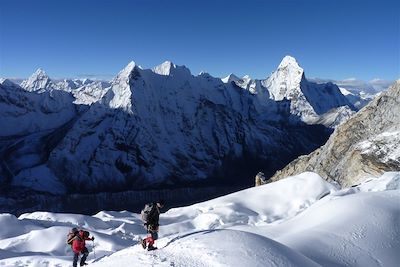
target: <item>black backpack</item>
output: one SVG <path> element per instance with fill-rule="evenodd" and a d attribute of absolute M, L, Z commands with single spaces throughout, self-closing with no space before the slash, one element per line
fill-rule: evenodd
<path fill-rule="evenodd" d="M 83 231 L 83 236 L 86 238 L 88 238 L 90 234 L 88 231 Z"/>

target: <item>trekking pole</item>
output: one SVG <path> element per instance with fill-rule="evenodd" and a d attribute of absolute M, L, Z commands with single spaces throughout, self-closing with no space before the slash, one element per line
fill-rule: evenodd
<path fill-rule="evenodd" d="M 95 259 L 96 259 L 95 248 L 94 240 L 92 240 L 92 247 L 94 258 Z"/>

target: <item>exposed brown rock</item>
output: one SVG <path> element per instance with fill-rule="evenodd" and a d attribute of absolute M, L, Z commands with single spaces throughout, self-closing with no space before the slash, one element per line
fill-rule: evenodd
<path fill-rule="evenodd" d="M 376 176 L 388 171 L 400 171 L 400 154 L 392 151 L 399 149 L 400 131 L 400 80 L 398 80 L 385 92 L 376 98 L 346 122 L 338 127 L 336 129 L 325 145 L 308 155 L 301 156 L 289 164 L 283 169 L 277 172 L 271 177 L 270 181 L 276 181 L 288 176 L 295 175 L 307 171 L 312 171 L 317 173 L 327 180 L 333 180 L 344 186 L 349 186 L 359 183 L 372 176 Z"/>

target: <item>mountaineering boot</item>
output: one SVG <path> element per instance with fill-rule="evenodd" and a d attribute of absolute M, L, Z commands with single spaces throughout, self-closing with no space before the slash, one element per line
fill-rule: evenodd
<path fill-rule="evenodd" d="M 158 248 L 156 247 L 155 247 L 151 245 L 152 246 L 149 245 L 147 249 L 149 251 L 155 250 Z"/>
<path fill-rule="evenodd" d="M 146 241 L 145 240 L 141 240 L 141 244 L 144 250 L 145 248 L 146 250 Z"/>

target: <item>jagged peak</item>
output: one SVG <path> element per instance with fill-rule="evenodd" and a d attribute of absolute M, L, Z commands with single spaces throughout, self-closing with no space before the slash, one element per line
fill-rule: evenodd
<path fill-rule="evenodd" d="M 286 55 L 282 60 L 278 67 L 278 69 L 290 68 L 295 69 L 299 69 L 303 70 L 299 65 L 295 58 L 289 55 Z"/>
<path fill-rule="evenodd" d="M 47 74 L 42 68 L 38 68 L 27 80 L 25 80 L 21 83 L 21 87 L 29 91 L 37 91 L 43 89 L 50 89 L 54 85 L 51 80 Z"/>
<path fill-rule="evenodd" d="M 38 76 L 46 76 L 48 77 L 47 73 L 41 68 L 38 68 L 33 74 L 33 75 Z"/>
<path fill-rule="evenodd" d="M 50 79 L 46 72 L 41 68 L 39 68 L 28 78 L 29 79 L 27 80 L 32 82 L 36 80 L 41 80 Z"/>
<path fill-rule="evenodd" d="M 248 75 L 246 75 L 241 78 L 242 80 L 247 82 L 251 80 L 252 78 Z"/>
<path fill-rule="evenodd" d="M 172 75 L 174 76 L 183 74 L 184 75 L 191 75 L 191 73 L 189 69 L 185 66 L 180 66 L 176 65 L 170 61 L 166 61 L 161 64 L 153 68 L 152 69 L 153 72 L 160 75 L 168 76 Z"/>
<path fill-rule="evenodd" d="M 237 82 L 240 78 L 235 75 L 232 73 L 230 74 L 224 78 L 220 79 L 225 83 L 229 83 L 233 81 L 233 82 Z"/>
<path fill-rule="evenodd" d="M 120 71 L 120 74 L 128 74 L 128 76 L 130 72 L 131 73 L 137 66 L 137 65 L 134 61 L 130 61 L 127 65 L 128 66 L 125 66 L 123 70 Z"/>
<path fill-rule="evenodd" d="M 130 77 L 132 72 L 136 69 L 140 69 L 140 68 L 134 61 L 130 61 L 117 75 L 111 82 L 114 83 L 118 83 L 123 80 L 128 80 Z"/>

